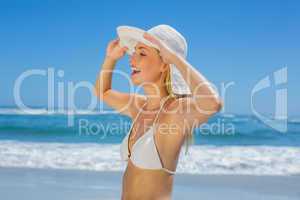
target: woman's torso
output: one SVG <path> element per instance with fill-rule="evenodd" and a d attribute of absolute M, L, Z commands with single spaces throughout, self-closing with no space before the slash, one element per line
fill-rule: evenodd
<path fill-rule="evenodd" d="M 161 169 L 146 169 L 136 165 L 129 157 L 128 164 L 123 176 L 122 187 L 122 200 L 128 200 L 141 199 L 145 200 L 149 199 L 153 200 L 158 199 L 171 199 L 172 188 L 173 184 L 174 175 L 165 171 Z M 145 138 L 140 138 L 145 134 L 155 134 L 155 130 L 150 130 L 151 126 L 158 122 L 157 121 L 159 117 L 160 110 L 156 113 L 139 116 L 139 113 L 136 114 L 135 119 L 140 117 L 139 123 L 133 121 L 132 131 L 128 133 L 126 142 L 129 141 L 128 146 L 129 154 L 134 153 L 132 147 L 134 147 L 136 142 Z M 148 122 L 144 122 L 146 118 Z M 145 155 L 146 160 L 148 155 Z M 141 151 L 142 149 L 136 149 Z M 144 103 L 142 107 L 145 105 Z"/>
<path fill-rule="evenodd" d="M 153 170 L 141 169 L 133 165 L 133 164 L 129 159 L 127 167 L 123 176 L 122 187 L 122 200 L 153 200 L 158 199 L 162 200 L 166 200 L 171 199 L 171 196 L 174 176 L 166 173 L 168 172 L 157 170 Z"/>

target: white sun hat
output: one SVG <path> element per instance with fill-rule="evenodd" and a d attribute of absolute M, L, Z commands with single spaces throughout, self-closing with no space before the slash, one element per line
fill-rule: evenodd
<path fill-rule="evenodd" d="M 126 46 L 128 48 L 127 52 L 130 56 L 134 53 L 136 44 L 139 42 L 143 43 L 148 46 L 153 47 L 159 50 L 159 47 L 151 42 L 144 38 L 144 33 L 146 32 L 153 36 L 165 45 L 177 55 L 186 60 L 187 52 L 187 43 L 184 37 L 177 31 L 171 26 L 162 24 L 154 27 L 146 31 L 136 27 L 130 26 L 117 26 L 117 33 L 120 40 L 120 47 Z M 175 64 L 170 64 L 170 73 L 172 93 L 176 95 L 190 95 L 191 91 L 179 70 L 177 68 Z"/>

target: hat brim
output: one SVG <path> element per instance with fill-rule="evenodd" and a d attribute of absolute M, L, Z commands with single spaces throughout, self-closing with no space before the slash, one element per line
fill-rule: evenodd
<path fill-rule="evenodd" d="M 130 55 L 132 55 L 135 50 L 135 47 L 139 41 L 140 42 L 145 44 L 148 46 L 153 47 L 159 50 L 159 47 L 151 42 L 144 38 L 144 34 L 146 31 L 142 29 L 136 27 L 130 26 L 118 26 L 117 29 L 117 33 L 120 40 L 120 46 L 122 47 L 126 46 L 128 48 L 127 53 Z"/>

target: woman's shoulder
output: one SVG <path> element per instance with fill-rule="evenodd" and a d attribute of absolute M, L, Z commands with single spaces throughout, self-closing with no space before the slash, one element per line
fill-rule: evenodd
<path fill-rule="evenodd" d="M 174 98 L 166 103 L 163 111 L 158 119 L 157 127 L 155 135 L 157 135 L 156 137 L 161 154 L 165 161 L 167 158 L 175 158 L 186 136 L 188 131 L 189 123 L 185 119 L 185 115 L 181 113 L 180 109 L 183 107 L 182 103 L 188 100 L 182 98 Z"/>
<path fill-rule="evenodd" d="M 168 102 L 163 111 L 159 119 L 160 124 L 176 127 L 177 127 L 178 131 L 182 132 L 183 131 L 190 130 L 190 126 L 196 125 L 194 121 L 195 110 L 192 97 L 186 96 L 188 97 L 178 97 L 174 98 Z"/>
<path fill-rule="evenodd" d="M 183 105 L 188 103 L 187 99 L 184 98 L 186 97 L 181 98 L 177 97 L 173 97 L 167 102 L 162 111 L 161 117 L 161 121 L 169 121 L 176 122 L 176 121 L 180 122 L 184 117 L 184 112 L 186 112 L 187 108 L 186 110 L 187 105 Z"/>
<path fill-rule="evenodd" d="M 192 98 L 188 96 L 182 96 L 184 97 L 178 96 L 180 97 L 173 97 L 165 107 L 165 112 L 168 113 L 173 114 L 171 113 L 178 114 L 184 114 L 192 104 L 191 105 L 192 99 Z M 173 115 L 168 115 L 171 116 Z"/>

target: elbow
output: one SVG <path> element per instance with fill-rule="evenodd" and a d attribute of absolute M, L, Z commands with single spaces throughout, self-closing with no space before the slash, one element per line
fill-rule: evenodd
<path fill-rule="evenodd" d="M 215 114 L 220 111 L 223 107 L 223 103 L 221 99 L 217 98 L 213 98 L 215 99 L 206 100 L 202 99 L 198 101 L 194 104 L 199 113 L 203 114 L 204 115 L 211 116 Z"/>
<path fill-rule="evenodd" d="M 217 113 L 223 108 L 223 104 L 221 100 L 218 98 L 216 98 L 216 99 L 208 101 L 207 102 L 205 107 L 206 107 L 205 111 L 206 110 L 208 115 L 213 115 Z"/>
<path fill-rule="evenodd" d="M 94 88 L 94 92 L 93 90 L 95 96 L 99 98 L 100 100 L 104 100 L 105 95 L 106 91 L 102 91 L 99 87 L 95 86 Z"/>
<path fill-rule="evenodd" d="M 223 103 L 221 99 L 217 98 L 218 99 L 214 100 L 213 104 L 212 102 L 213 106 L 212 104 L 213 109 L 213 113 L 216 113 L 220 111 L 223 107 Z"/>

